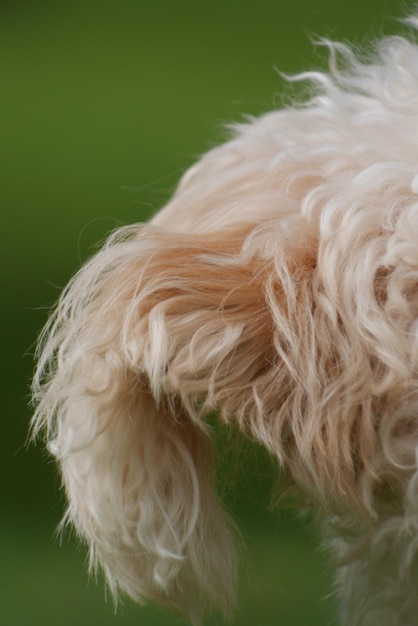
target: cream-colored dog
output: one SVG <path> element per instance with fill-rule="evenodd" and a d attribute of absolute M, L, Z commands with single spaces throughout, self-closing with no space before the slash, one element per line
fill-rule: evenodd
<path fill-rule="evenodd" d="M 232 526 L 213 489 L 214 455 L 205 416 L 214 409 L 222 422 L 233 422 L 266 447 L 290 475 L 295 486 L 319 512 L 330 545 L 339 562 L 340 623 L 345 626 L 416 626 L 418 622 L 418 47 L 404 38 L 385 38 L 367 63 L 358 60 L 346 46 L 328 43 L 331 54 L 330 73 L 309 72 L 299 77 L 313 81 L 315 93 L 307 103 L 271 113 L 235 126 L 231 141 L 210 151 L 184 177 L 173 199 L 151 222 L 119 229 L 70 282 L 41 338 L 34 387 L 37 406 L 33 429 L 46 431 L 50 450 L 59 462 L 69 504 L 66 517 L 89 544 L 92 566 L 101 565 L 113 592 L 123 591 L 136 600 L 149 599 L 185 613 L 195 625 L 214 607 L 229 615 L 235 606 L 236 566 Z"/>

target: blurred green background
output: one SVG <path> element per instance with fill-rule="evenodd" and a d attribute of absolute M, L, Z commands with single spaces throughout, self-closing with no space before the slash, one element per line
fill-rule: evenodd
<path fill-rule="evenodd" d="M 1 438 L 0 622 L 1 626 L 171 625 L 182 623 L 178 619 L 152 607 L 140 608 L 126 600 L 115 612 L 101 582 L 88 581 L 85 565 L 85 550 L 71 538 L 60 546 L 53 533 L 64 506 L 54 468 L 40 447 L 24 447 L 30 411 L 27 406 L 34 340 L 62 286 L 110 230 L 121 224 L 144 220 L 166 201 L 181 173 L 206 149 L 224 138 L 223 125 L 247 113 L 257 114 L 281 104 L 284 85 L 275 68 L 288 73 L 326 65 L 324 51 L 312 48 L 311 39 L 316 34 L 368 46 L 368 37 L 396 32 L 397 24 L 390 19 L 408 12 L 408 3 L 391 0 L 275 0 L 212 1 L 207 3 L 189 0 L 88 1 L 4 0 L 0 6 L 1 155 L 2 289 L 2 340 L 3 430 Z M 308 527 L 282 511 L 268 512 L 269 467 L 257 453 L 249 458 L 235 485 L 236 494 L 231 504 L 248 544 L 241 584 L 241 607 L 234 624 L 247 626 L 335 624 L 330 574 L 325 556 L 317 550 L 314 534 Z"/>

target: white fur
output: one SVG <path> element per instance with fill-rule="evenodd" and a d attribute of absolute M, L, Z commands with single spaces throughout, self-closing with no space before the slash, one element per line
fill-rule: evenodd
<path fill-rule="evenodd" d="M 148 224 L 121 228 L 70 282 L 40 340 L 34 390 L 37 406 L 33 427 L 46 432 L 50 450 L 60 464 L 69 504 L 66 517 L 89 544 L 92 567 L 102 566 L 113 591 L 122 590 L 138 601 L 149 599 L 186 613 L 195 625 L 214 607 L 229 615 L 235 606 L 236 566 L 232 526 L 213 490 L 213 452 L 205 415 L 216 409 L 222 421 L 232 421 L 262 444 L 286 467 L 295 485 L 320 512 L 326 539 L 337 560 L 342 626 L 418 626 L 418 469 L 418 47 L 404 38 L 383 39 L 372 59 L 364 64 L 346 46 L 325 42 L 331 52 L 330 73 L 311 72 L 298 76 L 315 84 L 315 94 L 306 104 L 271 113 L 235 126 L 229 142 L 209 152 L 185 175 L 172 201 Z"/>

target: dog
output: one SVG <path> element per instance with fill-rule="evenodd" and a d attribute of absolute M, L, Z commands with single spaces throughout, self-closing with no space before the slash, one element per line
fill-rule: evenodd
<path fill-rule="evenodd" d="M 315 510 L 328 546 L 336 561 L 341 626 L 417 626 L 418 620 L 418 46 L 408 37 L 387 37 L 378 42 L 369 58 L 359 58 L 348 46 L 329 42 L 329 71 L 303 73 L 295 79 L 311 81 L 309 100 L 234 125 L 228 142 L 209 151 L 184 175 L 171 201 L 147 223 L 119 228 L 67 285 L 39 341 L 33 389 L 36 407 L 31 428 L 45 434 L 50 452 L 58 460 L 68 501 L 64 523 L 70 522 L 89 546 L 91 568 L 101 568 L 113 593 L 123 592 L 138 602 L 148 600 L 182 613 L 196 626 L 214 609 L 229 617 L 236 606 L 237 563 L 234 526 L 214 490 L 215 457 L 207 415 L 216 411 L 220 423 L 232 424 L 264 446 L 285 470 L 294 488 L 303 495 L 303 506 Z"/>

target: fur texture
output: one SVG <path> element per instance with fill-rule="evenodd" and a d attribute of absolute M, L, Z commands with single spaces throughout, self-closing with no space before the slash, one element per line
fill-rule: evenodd
<path fill-rule="evenodd" d="M 69 283 L 40 340 L 34 390 L 37 407 L 32 427 L 46 432 L 50 451 L 59 461 L 69 505 L 66 516 L 89 545 L 92 567 L 101 566 L 114 593 L 125 592 L 138 601 L 149 599 L 185 613 L 195 625 L 214 607 L 229 615 L 235 606 L 236 564 L 232 526 L 213 489 L 214 456 L 205 416 L 215 409 L 225 423 L 233 421 L 273 454 L 321 514 L 328 543 L 338 559 L 342 626 L 409 626 L 418 625 L 418 471 L 418 47 L 404 38 L 383 39 L 371 61 L 361 62 L 345 45 L 326 43 L 330 51 L 330 73 L 309 72 L 298 77 L 315 83 L 315 93 L 308 102 L 234 126 L 231 141 L 210 151 L 184 176 L 173 199 L 151 222 L 119 229 Z"/>

